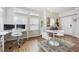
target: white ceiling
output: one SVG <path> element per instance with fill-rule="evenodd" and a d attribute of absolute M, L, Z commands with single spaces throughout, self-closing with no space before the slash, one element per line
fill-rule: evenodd
<path fill-rule="evenodd" d="M 31 9 L 41 11 L 46 11 L 44 10 L 54 13 L 58 13 L 58 14 L 69 11 L 70 10 L 72 10 L 78 7 L 30 7 Z"/>

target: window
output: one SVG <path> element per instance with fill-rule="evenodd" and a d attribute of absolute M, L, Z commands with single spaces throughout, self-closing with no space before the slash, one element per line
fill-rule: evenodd
<path fill-rule="evenodd" d="M 30 30 L 39 30 L 39 25 L 40 21 L 39 23 L 39 17 L 31 16 L 30 19 L 29 24 L 30 22 L 29 26 L 30 24 Z"/>
<path fill-rule="evenodd" d="M 29 30 L 40 30 L 40 23 L 39 20 L 40 22 L 39 17 L 39 13 L 33 11 L 29 11 L 25 9 L 18 8 L 14 8 L 14 23 L 17 24 L 26 24 L 26 29 Z"/>
<path fill-rule="evenodd" d="M 20 24 L 26 24 L 27 22 L 27 16 L 25 15 L 19 14 L 15 14 L 14 19 L 16 20 L 14 21 Z"/>
<path fill-rule="evenodd" d="M 18 7 L 14 8 L 13 12 L 18 13 L 24 14 L 28 14 L 29 11 L 20 7 L 21 8 L 16 8 Z"/>
<path fill-rule="evenodd" d="M 14 20 L 15 24 L 25 24 L 27 26 L 25 27 L 27 30 L 28 19 L 27 15 L 23 14 L 15 14 L 14 16 Z"/>
<path fill-rule="evenodd" d="M 40 16 L 39 13 L 38 13 L 31 11 L 29 14 L 29 15 L 34 16 Z"/>

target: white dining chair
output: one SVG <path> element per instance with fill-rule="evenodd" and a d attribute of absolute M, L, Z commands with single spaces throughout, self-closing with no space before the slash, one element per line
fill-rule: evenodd
<path fill-rule="evenodd" d="M 49 45 L 49 41 L 53 38 L 51 36 L 50 38 L 47 32 L 42 32 L 42 38 L 48 41 L 47 42 L 48 46 Z"/>
<path fill-rule="evenodd" d="M 58 36 L 64 36 L 64 30 L 59 30 L 57 34 L 55 35 Z"/>
<path fill-rule="evenodd" d="M 49 40 L 53 38 L 51 36 L 50 38 L 47 32 L 42 32 L 42 38 L 48 40 Z"/>
<path fill-rule="evenodd" d="M 51 39 L 53 39 L 51 36 L 50 38 L 47 32 L 42 32 L 42 38 L 47 40 L 47 44 L 53 46 L 59 46 L 59 43 L 56 41 Z"/>

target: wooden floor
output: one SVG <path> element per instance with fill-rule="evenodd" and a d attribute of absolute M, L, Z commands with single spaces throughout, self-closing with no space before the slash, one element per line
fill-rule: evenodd
<path fill-rule="evenodd" d="M 69 35 L 65 35 L 64 37 L 60 37 L 58 38 L 63 38 L 65 40 L 73 43 L 75 45 L 67 52 L 79 52 L 79 38 L 74 37 Z"/>
<path fill-rule="evenodd" d="M 28 39 L 24 39 L 24 43 L 23 45 L 22 43 L 20 48 L 18 48 L 17 44 L 13 45 L 11 49 L 8 48 L 12 45 L 11 44 L 13 41 L 6 42 L 5 45 L 5 49 L 4 47 L 6 53 L 7 52 L 43 52 L 45 51 L 41 48 L 40 47 L 38 44 L 38 42 L 42 41 L 43 39 L 41 37 L 37 37 L 35 38 L 31 38 L 27 40 Z M 62 38 L 67 41 L 72 42 L 74 44 L 76 44 L 67 52 L 78 52 L 79 50 L 79 38 L 77 38 L 70 36 L 66 35 L 63 37 L 56 37 L 58 38 Z"/>
<path fill-rule="evenodd" d="M 38 45 L 38 41 L 41 41 L 41 37 L 37 37 L 33 38 L 28 39 L 30 40 L 24 39 L 24 41 L 25 41 L 23 45 L 22 43 L 20 48 L 19 49 L 17 44 L 13 45 L 11 49 L 8 48 L 12 45 L 11 44 L 13 41 L 6 42 L 5 45 L 5 52 L 44 52 Z"/>

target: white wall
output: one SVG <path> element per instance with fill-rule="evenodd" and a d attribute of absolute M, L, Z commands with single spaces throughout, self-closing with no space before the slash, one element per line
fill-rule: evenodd
<path fill-rule="evenodd" d="M 79 37 L 79 8 L 73 10 L 60 14 L 59 17 L 60 15 L 60 19 L 62 23 L 62 29 L 66 30 L 65 31 L 65 34 L 68 34 L 74 36 Z M 72 20 L 77 19 L 77 21 L 75 22 Z M 72 26 L 73 27 L 70 27 L 70 23 Z"/>
<path fill-rule="evenodd" d="M 64 17 L 66 18 L 61 18 L 60 22 L 62 23 L 61 26 L 61 27 L 65 32 L 65 34 L 67 34 L 71 35 L 72 33 L 72 27 L 71 29 L 70 24 L 72 24 L 71 18 L 69 17 Z"/>
<path fill-rule="evenodd" d="M 0 30 L 3 30 L 3 26 L 4 14 L 4 8 L 0 8 Z"/>
<path fill-rule="evenodd" d="M 0 19 L 0 30 L 3 30 L 3 21 L 4 20 Z"/>
<path fill-rule="evenodd" d="M 73 36 L 79 37 L 79 14 L 75 15 L 75 18 L 73 18 L 78 20 L 75 22 L 73 20 L 72 24 L 72 28 Z"/>

